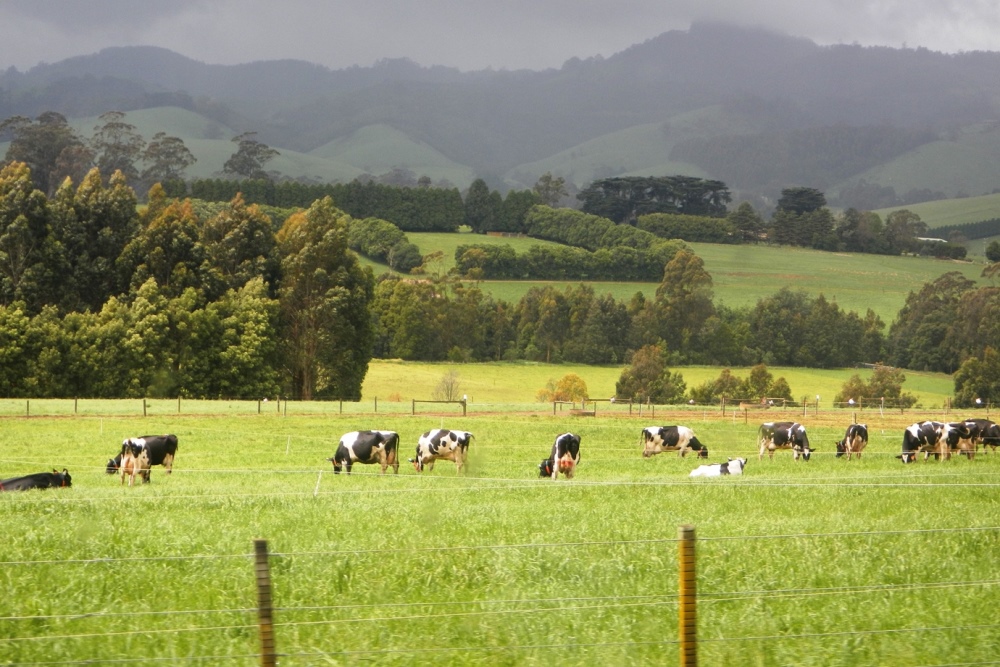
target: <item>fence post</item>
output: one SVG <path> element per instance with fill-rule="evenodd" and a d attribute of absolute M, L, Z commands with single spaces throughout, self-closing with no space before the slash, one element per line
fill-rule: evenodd
<path fill-rule="evenodd" d="M 411 416 L 415 415 L 415 399 L 411 399 Z"/>
<path fill-rule="evenodd" d="M 680 663 L 681 667 L 696 667 L 697 663 L 696 565 L 695 552 L 695 527 L 683 524 L 679 529 L 679 631 Z"/>
<path fill-rule="evenodd" d="M 267 541 L 262 539 L 254 539 L 255 571 L 257 587 L 258 612 L 261 646 L 261 667 L 276 667 L 276 656 L 273 626 L 271 580 L 268 559 Z"/>
<path fill-rule="evenodd" d="M 147 399 L 143 398 L 142 403 L 143 412 L 143 416 L 146 417 L 147 415 L 147 405 L 146 400 Z"/>
<path fill-rule="evenodd" d="M 177 400 L 178 408 L 177 410 L 178 414 L 181 414 L 181 398 L 179 395 Z"/>

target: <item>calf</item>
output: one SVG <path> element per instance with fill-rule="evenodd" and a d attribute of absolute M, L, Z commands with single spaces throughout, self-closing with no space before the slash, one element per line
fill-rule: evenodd
<path fill-rule="evenodd" d="M 690 472 L 689 477 L 716 477 L 726 475 L 741 475 L 745 467 L 747 461 L 745 458 L 729 459 L 725 463 L 702 465 Z"/>
<path fill-rule="evenodd" d="M 846 453 L 850 461 L 855 452 L 860 460 L 861 454 L 868 442 L 868 432 L 866 424 L 852 424 L 847 428 L 844 439 L 836 443 L 836 457 L 841 457 Z"/>
<path fill-rule="evenodd" d="M 125 439 L 122 444 L 124 449 L 125 445 L 129 443 L 145 449 L 149 460 L 149 466 L 158 465 L 163 465 L 166 469 L 167 474 L 171 474 L 173 461 L 176 455 L 178 444 L 177 435 L 169 434 L 167 435 L 150 435 Z M 122 459 L 122 454 L 120 453 L 107 462 L 106 469 L 107 474 L 115 474 L 120 470 Z M 148 467 L 142 474 L 144 483 L 148 483 L 150 479 Z"/>
<path fill-rule="evenodd" d="M 904 464 L 915 461 L 918 452 L 933 453 L 939 456 L 948 454 L 946 441 L 942 436 L 946 425 L 935 421 L 926 421 L 912 424 L 904 430 L 901 455 L 899 457 Z"/>
<path fill-rule="evenodd" d="M 12 478 L 4 480 L 0 480 L 0 492 L 7 491 L 18 491 L 34 489 L 43 489 L 55 487 L 71 487 L 71 477 L 66 468 L 60 472 L 54 469 L 51 473 L 47 472 L 36 473 L 20 477 Z"/>
<path fill-rule="evenodd" d="M 810 447 L 805 427 L 797 422 L 765 422 L 759 428 L 759 460 L 761 460 L 765 451 L 769 454 L 769 458 L 773 460 L 773 452 L 778 449 L 793 449 L 793 460 L 798 460 L 800 456 L 807 462 L 810 458 L 812 449 Z"/>
<path fill-rule="evenodd" d="M 656 454 L 666 451 L 678 451 L 680 456 L 684 457 L 688 450 L 697 451 L 700 458 L 708 458 L 708 448 L 701 444 L 690 427 L 679 426 L 652 426 L 644 428 L 641 435 L 641 442 L 644 446 L 643 457 L 648 458 Z"/>
<path fill-rule="evenodd" d="M 339 474 L 342 468 L 350 475 L 353 463 L 371 464 L 378 463 L 381 467 L 382 475 L 386 472 L 387 467 L 392 466 L 394 473 L 398 474 L 398 447 L 399 437 L 397 433 L 392 431 L 375 431 L 368 430 L 345 433 L 340 439 L 335 455 L 327 460 L 332 462 L 335 474 Z"/>
<path fill-rule="evenodd" d="M 549 458 L 542 461 L 539 467 L 541 477 L 551 477 L 552 480 L 556 480 L 560 472 L 564 473 L 569 480 L 574 477 L 576 467 L 580 462 L 580 436 L 570 433 L 565 433 L 556 437 Z"/>
<path fill-rule="evenodd" d="M 468 448 L 474 435 L 466 431 L 442 429 L 434 429 L 421 435 L 418 441 L 415 458 L 409 460 L 418 472 L 422 472 L 425 467 L 429 470 L 433 470 L 434 462 L 439 459 L 450 460 L 456 463 L 458 473 L 462 474 L 466 461 Z"/>

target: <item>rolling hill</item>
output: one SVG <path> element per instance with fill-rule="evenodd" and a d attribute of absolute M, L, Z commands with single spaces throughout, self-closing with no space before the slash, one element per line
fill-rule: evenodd
<path fill-rule="evenodd" d="M 248 130 L 283 154 L 268 167 L 292 178 L 344 181 L 362 173 L 405 169 L 465 187 L 478 175 L 500 190 L 530 185 L 547 171 L 581 188 L 597 177 L 625 174 L 691 174 L 723 179 L 740 198 L 772 203 L 782 187 L 802 185 L 823 189 L 835 206 L 842 188 L 861 179 L 903 193 L 923 187 L 949 196 L 989 194 L 1000 185 L 1000 109 L 1000 53 L 943 54 L 921 49 L 818 44 L 791 36 L 715 23 L 697 23 L 688 30 L 673 30 L 611 56 L 570 58 L 560 69 L 466 72 L 399 59 L 335 71 L 310 63 L 286 60 L 229 66 L 207 65 L 155 47 L 120 47 L 22 71 L 10 69 L 0 73 L 0 118 L 58 110 L 89 132 L 95 117 L 108 110 L 125 111 L 147 138 L 159 130 L 181 137 L 200 159 L 191 176 L 212 174 L 230 153 L 227 140 Z M 165 108 L 184 110 L 196 115 L 167 119 Z M 145 112 L 162 122 L 146 124 Z"/>

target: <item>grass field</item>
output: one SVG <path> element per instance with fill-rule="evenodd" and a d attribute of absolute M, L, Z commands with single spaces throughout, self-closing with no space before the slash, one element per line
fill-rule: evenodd
<path fill-rule="evenodd" d="M 957 271 L 978 282 L 983 266 L 979 263 L 912 257 L 891 257 L 849 253 L 830 253 L 801 248 L 762 246 L 754 247 L 699 243 L 690 243 L 691 248 L 702 258 L 713 279 L 716 303 L 734 307 L 749 306 L 785 287 L 815 296 L 822 294 L 845 310 L 863 314 L 871 307 L 888 325 L 894 320 L 909 292 L 949 271 Z M 546 242 L 528 238 L 504 238 L 470 234 L 410 233 L 407 237 L 419 247 L 422 255 L 441 250 L 444 258 L 432 268 L 443 274 L 454 266 L 454 252 L 462 244 L 509 244 L 519 252 Z M 558 286 L 568 283 L 538 281 L 483 281 L 480 286 L 496 298 L 516 303 L 530 287 L 548 284 Z M 640 290 L 649 298 L 654 297 L 657 283 L 589 282 L 599 294 L 610 293 L 618 300 L 627 300 Z M 365 262 L 378 272 L 389 270 L 383 265 Z"/>
<path fill-rule="evenodd" d="M 279 664 L 630 665 L 677 665 L 677 526 L 697 527 L 699 659 L 705 665 L 909 665 L 986 664 L 996 658 L 1000 627 L 993 619 L 999 582 L 991 572 L 1000 533 L 1000 455 L 903 465 L 894 459 L 902 427 L 921 416 L 865 414 L 873 437 L 861 461 L 835 459 L 832 444 L 851 417 L 846 411 L 824 411 L 804 418 L 818 452 L 805 465 L 785 452 L 760 462 L 753 454 L 758 413 L 748 419 L 684 416 L 717 461 L 738 455 L 750 458 L 744 477 L 690 480 L 687 473 L 700 462 L 669 453 L 643 460 L 637 440 L 646 419 L 625 416 L 586 418 L 519 413 L 461 416 L 235 414 L 218 405 L 219 414 L 195 416 L 3 418 L 0 478 L 56 467 L 72 471 L 73 488 L 0 494 L 0 520 L 5 536 L 0 565 L 0 664 L 259 664 L 252 539 L 269 540 Z M 351 477 L 330 475 L 329 457 L 341 432 L 370 427 L 398 430 L 408 457 L 419 432 L 442 424 L 475 432 L 468 475 L 459 478 L 447 461 L 420 475 L 407 466 L 383 478 L 361 465 Z M 155 468 L 149 485 L 128 489 L 102 469 L 123 436 L 175 432 L 181 441 L 173 476 Z M 570 429 L 582 436 L 582 463 L 573 481 L 538 479 L 536 468 L 555 435 Z M 672 423 L 678 415 L 663 414 L 653 423 Z M 799 416 L 768 411 L 768 418 Z"/>

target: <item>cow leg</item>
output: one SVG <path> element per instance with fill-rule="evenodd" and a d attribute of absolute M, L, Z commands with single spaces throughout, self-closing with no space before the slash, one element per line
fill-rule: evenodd
<path fill-rule="evenodd" d="M 766 444 L 763 442 L 761 442 L 759 450 L 759 461 L 762 461 L 766 448 Z"/>
<path fill-rule="evenodd" d="M 172 473 L 172 464 L 174 456 L 170 454 L 166 454 L 164 457 L 163 465 L 165 468 L 168 475 Z"/>

